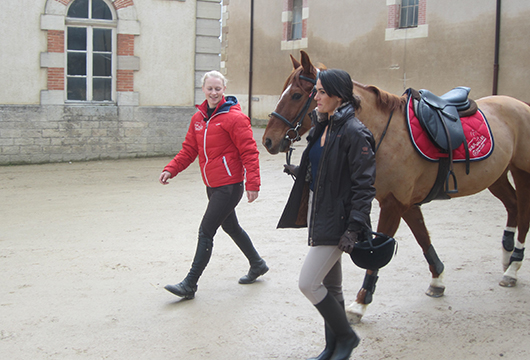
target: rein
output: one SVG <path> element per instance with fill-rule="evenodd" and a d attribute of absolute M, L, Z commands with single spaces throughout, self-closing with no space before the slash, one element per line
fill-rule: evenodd
<path fill-rule="evenodd" d="M 378 143 L 374 152 L 374 154 L 377 153 L 378 150 L 385 136 L 391 121 L 391 118 L 392 120 L 394 110 L 391 111 L 391 112 L 385 128 Z"/>
<path fill-rule="evenodd" d="M 302 138 L 300 137 L 299 130 L 302 125 L 302 120 L 307 114 L 310 105 L 316 95 L 316 91 L 314 87 L 310 94 L 308 99 L 301 110 L 296 116 L 293 122 L 292 122 L 287 119 L 282 115 L 274 111 L 270 115 L 274 116 L 278 118 L 284 122 L 288 127 L 284 138 L 290 140 L 290 147 L 286 154 L 286 161 L 287 165 L 290 165 L 291 156 L 294 149 L 292 146 L 294 142 L 298 141 Z M 298 78 L 304 80 L 316 85 L 316 79 L 312 79 L 302 75 Z M 317 74 L 317 80 L 318 78 L 318 72 Z M 290 136 L 292 132 L 292 136 Z"/>

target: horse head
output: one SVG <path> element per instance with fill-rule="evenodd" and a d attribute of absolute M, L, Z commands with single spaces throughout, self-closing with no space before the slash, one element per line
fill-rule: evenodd
<path fill-rule="evenodd" d="M 275 154 L 288 151 L 292 142 L 299 140 L 301 136 L 311 128 L 311 120 L 309 116 L 310 111 L 316 106 L 313 90 L 317 78 L 318 70 L 311 62 L 307 53 L 301 50 L 301 62 L 297 61 L 292 55 L 290 55 L 293 66 L 293 71 L 287 79 L 284 86 L 282 93 L 274 111 L 269 116 L 269 120 L 262 139 L 262 143 L 270 154 Z"/>

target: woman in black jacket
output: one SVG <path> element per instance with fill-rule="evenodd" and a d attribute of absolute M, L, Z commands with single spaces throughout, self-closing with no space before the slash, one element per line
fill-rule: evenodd
<path fill-rule="evenodd" d="M 345 313 L 342 286 L 341 256 L 343 252 L 351 253 L 354 243 L 365 239 L 371 235 L 370 210 L 375 194 L 375 144 L 372 134 L 355 116 L 355 110 L 360 109 L 360 100 L 352 94 L 353 84 L 348 73 L 341 69 L 321 70 L 316 85 L 317 108 L 311 114 L 314 125 L 308 137 L 309 143 L 303 154 L 299 167 L 286 166 L 286 170 L 297 177 L 286 206 L 278 224 L 279 228 L 308 227 L 310 249 L 301 271 L 299 282 L 299 288 L 318 310 L 325 320 L 325 330 L 326 346 L 323 352 L 312 360 L 339 360 L 348 359 L 360 340 L 349 324 Z"/>

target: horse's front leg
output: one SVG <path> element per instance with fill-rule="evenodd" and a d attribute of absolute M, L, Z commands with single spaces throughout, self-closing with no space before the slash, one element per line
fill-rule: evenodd
<path fill-rule="evenodd" d="M 378 278 L 378 271 L 367 270 L 365 276 L 362 287 L 358 292 L 356 300 L 345 309 L 350 323 L 354 324 L 359 322 L 364 315 L 368 306 L 372 301 L 376 283 Z M 394 236 L 399 226 L 401 215 L 407 208 L 397 201 L 393 195 L 391 195 L 380 201 L 380 211 L 377 231 L 390 236 Z"/>
<path fill-rule="evenodd" d="M 442 279 L 444 268 L 443 264 L 439 258 L 431 242 L 429 234 L 419 205 L 413 205 L 403 214 L 403 218 L 411 230 L 418 243 L 422 249 L 432 275 L 432 280 L 426 294 L 432 297 L 439 297 L 443 296 L 445 288 Z"/>

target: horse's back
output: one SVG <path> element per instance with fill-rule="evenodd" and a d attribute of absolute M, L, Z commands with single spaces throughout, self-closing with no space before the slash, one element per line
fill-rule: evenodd
<path fill-rule="evenodd" d="M 494 153 L 497 152 L 511 153 L 511 157 L 510 164 L 529 173 L 530 171 L 530 106 L 523 102 L 512 97 L 506 96 L 489 96 L 477 100 L 478 108 L 485 114 L 491 129 L 493 135 L 495 147 Z"/>

